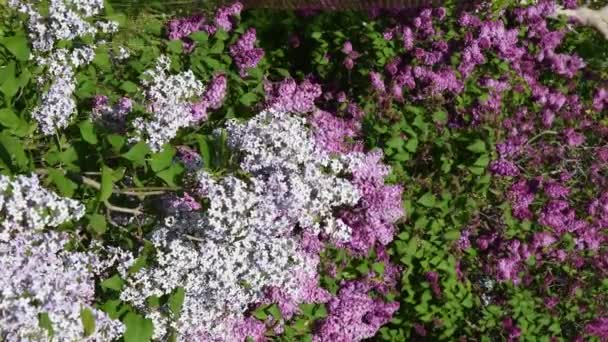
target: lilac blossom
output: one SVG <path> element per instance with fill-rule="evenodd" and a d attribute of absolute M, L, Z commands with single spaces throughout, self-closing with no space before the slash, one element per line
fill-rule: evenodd
<path fill-rule="evenodd" d="M 264 50 L 260 48 L 255 48 L 256 36 L 256 31 L 253 27 L 246 31 L 236 43 L 230 47 L 230 54 L 234 61 L 236 66 L 239 70 L 241 76 L 243 77 L 248 76 L 247 69 L 256 67 L 257 65 L 264 55 Z"/>

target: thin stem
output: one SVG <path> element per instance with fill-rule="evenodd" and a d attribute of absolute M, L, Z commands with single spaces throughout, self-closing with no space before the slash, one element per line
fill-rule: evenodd
<path fill-rule="evenodd" d="M 111 211 L 119 212 L 124 213 L 131 214 L 135 216 L 138 216 L 144 214 L 137 208 L 128 208 L 112 205 L 107 199 L 104 203 L 107 209 Z"/>
<path fill-rule="evenodd" d="M 177 191 L 181 189 L 178 187 L 152 187 L 148 188 L 139 188 L 113 189 L 112 192 L 116 194 L 141 197 L 157 195 L 162 195 L 169 191 Z M 83 184 L 91 187 L 97 190 L 101 190 L 101 184 L 97 181 L 88 177 L 82 175 L 74 174 L 75 177 Z M 42 174 L 44 175 L 48 174 L 48 171 L 44 169 L 37 169 L 34 171 L 38 174 Z"/>
<path fill-rule="evenodd" d="M 559 133 L 555 131 L 551 131 L 547 130 L 540 133 L 529 139 L 526 143 L 528 145 L 535 141 L 539 138 L 545 135 L 556 135 Z"/>

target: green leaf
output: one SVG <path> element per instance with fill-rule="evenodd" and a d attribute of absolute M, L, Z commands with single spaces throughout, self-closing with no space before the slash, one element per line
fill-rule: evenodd
<path fill-rule="evenodd" d="M 18 126 L 21 122 L 21 120 L 13 111 L 8 108 L 4 108 L 0 109 L 0 124 L 8 128 L 14 128 Z"/>
<path fill-rule="evenodd" d="M 107 200 L 111 196 L 113 188 L 113 182 L 112 180 L 113 170 L 108 167 L 104 165 L 102 169 L 101 183 L 101 187 L 99 191 L 99 200 L 102 202 Z"/>
<path fill-rule="evenodd" d="M 153 325 L 151 320 L 134 313 L 129 313 L 125 316 L 124 321 L 126 328 L 123 338 L 125 342 L 146 342 L 151 340 L 153 333 Z"/>
<path fill-rule="evenodd" d="M 7 102 L 10 102 L 19 89 L 19 83 L 16 77 L 16 66 L 14 61 L 11 61 L 8 65 L 0 70 L 0 90 L 4 95 Z"/>
<path fill-rule="evenodd" d="M 256 318 L 260 320 L 265 321 L 268 316 L 268 315 L 265 311 L 266 306 L 262 306 L 253 311 L 252 315 Z"/>
<path fill-rule="evenodd" d="M 107 228 L 106 220 L 104 216 L 99 214 L 94 214 L 90 216 L 89 221 L 89 226 L 92 230 L 94 232 L 100 235 L 104 234 L 106 232 Z"/>
<path fill-rule="evenodd" d="M 477 166 L 485 168 L 489 163 L 490 159 L 491 158 L 487 155 L 489 154 L 483 154 L 475 161 L 474 166 Z"/>
<path fill-rule="evenodd" d="M 147 154 L 150 153 L 150 149 L 145 142 L 141 141 L 135 145 L 126 153 L 122 155 L 125 158 L 132 161 L 136 165 L 145 166 L 145 159 Z"/>
<path fill-rule="evenodd" d="M 48 313 L 44 312 L 46 313 L 41 313 L 38 315 L 39 325 L 42 328 L 48 331 L 49 337 L 52 337 L 54 334 L 53 324 L 49 317 Z"/>
<path fill-rule="evenodd" d="M 165 145 L 165 146 L 161 152 L 153 154 L 151 156 L 149 163 L 151 167 L 154 172 L 158 172 L 168 168 L 173 164 L 173 158 L 176 152 L 175 148 L 169 145 Z"/>
<path fill-rule="evenodd" d="M 405 147 L 408 151 L 413 153 L 416 151 L 418 144 L 418 139 L 415 137 L 413 136 L 408 139 L 406 144 Z"/>
<path fill-rule="evenodd" d="M 250 92 L 245 94 L 240 97 L 239 101 L 243 104 L 247 106 L 250 106 L 256 102 L 257 98 L 256 94 Z"/>
<path fill-rule="evenodd" d="M 468 146 L 467 145 L 467 150 L 468 150 L 475 153 L 482 153 L 486 151 L 486 147 L 484 141 L 479 139 L 476 140 L 476 141 Z"/>
<path fill-rule="evenodd" d="M 126 309 L 126 306 L 119 310 L 119 305 L 120 307 L 121 301 L 119 300 L 109 300 L 100 306 L 101 310 L 108 314 L 111 319 L 118 319 Z"/>
<path fill-rule="evenodd" d="M 196 42 L 200 43 L 204 43 L 208 41 L 209 36 L 207 33 L 200 31 L 196 32 L 195 32 L 190 35 L 189 38 Z"/>
<path fill-rule="evenodd" d="M 110 289 L 116 291 L 121 291 L 122 288 L 124 284 L 124 282 L 119 275 L 115 275 L 101 282 L 100 286 L 104 289 Z"/>
<path fill-rule="evenodd" d="M 436 199 L 436 198 L 432 193 L 428 192 L 427 191 L 417 202 L 417 203 L 429 208 L 433 207 L 435 205 Z"/>
<path fill-rule="evenodd" d="M 385 267 L 384 263 L 380 262 L 377 262 L 372 264 L 372 270 L 376 273 L 380 275 L 383 275 L 384 273 Z"/>
<path fill-rule="evenodd" d="M 178 54 L 182 53 L 183 51 L 183 42 L 180 40 L 172 40 L 167 43 L 167 50 L 173 53 Z"/>
<path fill-rule="evenodd" d="M 107 136 L 107 141 L 111 144 L 114 151 L 118 153 L 124 145 L 126 140 L 125 137 L 119 135 L 113 134 Z"/>
<path fill-rule="evenodd" d="M 2 158 L 6 164 L 11 165 L 17 170 L 21 170 L 22 171 L 26 169 L 29 163 L 28 159 L 22 144 L 21 141 L 3 132 L 4 133 L 0 133 L 0 158 Z"/>
<path fill-rule="evenodd" d="M 448 115 L 446 112 L 442 111 L 438 111 L 433 114 L 433 120 L 438 123 L 443 124 L 447 123 L 448 119 Z"/>
<path fill-rule="evenodd" d="M 179 164 L 175 164 L 168 168 L 163 171 L 161 171 L 156 173 L 157 176 L 162 179 L 170 186 L 175 187 L 176 185 L 175 180 L 177 176 L 182 174 L 184 170 L 183 166 Z"/>
<path fill-rule="evenodd" d="M 217 60 L 213 58 L 205 56 L 202 59 L 205 63 L 209 67 L 213 70 L 222 70 L 223 68 L 222 64 Z"/>
<path fill-rule="evenodd" d="M 280 320 L 282 316 L 279 308 L 277 304 L 273 304 L 267 308 L 267 312 L 276 320 Z"/>
<path fill-rule="evenodd" d="M 112 67 L 110 57 L 106 49 L 100 50 L 102 49 L 98 49 L 98 51 L 96 51 L 95 56 L 93 60 L 93 64 L 99 67 L 101 70 L 106 71 L 111 71 Z"/>
<path fill-rule="evenodd" d="M 23 35 L 17 35 L 9 37 L 1 39 L 1 44 L 7 48 L 16 58 L 18 60 L 23 62 L 28 60 L 30 55 L 30 50 L 28 44 L 28 38 Z"/>
<path fill-rule="evenodd" d="M 94 127 L 91 121 L 87 120 L 80 123 L 79 126 L 80 131 L 81 135 L 86 142 L 92 145 L 96 145 L 98 142 Z"/>
<path fill-rule="evenodd" d="M 84 329 L 84 337 L 92 335 L 95 331 L 95 317 L 92 312 L 89 308 L 83 308 L 80 313 L 81 321 L 83 325 Z"/>
<path fill-rule="evenodd" d="M 404 139 L 399 136 L 393 136 L 386 142 L 386 146 L 388 147 L 397 149 L 403 146 L 404 144 Z"/>
<path fill-rule="evenodd" d="M 208 54 L 221 54 L 224 50 L 225 46 L 223 42 L 219 40 L 214 43 L 214 44 L 209 50 Z"/>
<path fill-rule="evenodd" d="M 120 89 L 121 89 L 130 94 L 136 93 L 137 92 L 139 88 L 138 88 L 137 84 L 134 83 L 130 81 L 126 81 L 121 84 Z"/>
<path fill-rule="evenodd" d="M 79 186 L 74 182 L 65 176 L 64 173 L 56 169 L 48 168 L 48 174 L 51 180 L 57 187 L 61 194 L 68 197 L 72 197 L 75 191 Z"/>
<path fill-rule="evenodd" d="M 451 230 L 444 233 L 443 238 L 448 241 L 451 241 L 456 240 L 460 238 L 460 231 L 458 230 Z"/>
<path fill-rule="evenodd" d="M 219 40 L 225 40 L 229 38 L 229 34 L 224 30 L 223 29 L 219 29 L 215 32 L 214 37 L 215 38 Z"/>
<path fill-rule="evenodd" d="M 176 291 L 169 297 L 168 302 L 168 304 L 169 308 L 175 316 L 179 316 L 185 297 L 185 290 L 180 287 L 176 289 Z"/>

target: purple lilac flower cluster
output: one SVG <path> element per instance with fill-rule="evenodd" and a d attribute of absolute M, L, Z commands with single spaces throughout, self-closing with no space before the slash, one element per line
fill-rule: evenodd
<path fill-rule="evenodd" d="M 92 101 L 92 118 L 98 123 L 103 126 L 105 126 L 114 131 L 123 131 L 126 127 L 126 117 L 131 111 L 133 107 L 133 103 L 131 99 L 127 97 L 120 98 L 116 104 L 112 106 L 109 103 L 108 97 L 104 95 L 96 95 Z"/>
<path fill-rule="evenodd" d="M 211 35 L 215 34 L 219 28 L 229 33 L 233 29 L 236 17 L 238 17 L 243 9 L 243 5 L 239 2 L 236 2 L 229 6 L 218 9 L 212 22 L 208 22 L 206 18 L 201 15 L 172 19 L 166 25 L 167 37 L 171 40 L 176 40 L 181 39 L 184 43 L 184 51 L 188 52 L 192 52 L 196 43 L 187 37 L 194 32 L 201 31 Z"/>
<path fill-rule="evenodd" d="M 473 247 L 482 252 L 478 257 L 482 262 L 481 271 L 498 282 L 511 282 L 516 285 L 539 288 L 540 294 L 549 309 L 559 306 L 562 301 L 571 300 L 577 291 L 592 291 L 589 284 L 571 275 L 553 274 L 550 265 L 561 264 L 581 272 L 588 271 L 600 278 L 608 275 L 606 221 L 608 202 L 606 172 L 608 154 L 605 147 L 608 131 L 598 118 L 608 103 L 608 92 L 603 84 L 586 99 L 575 85 L 586 65 L 577 54 L 558 52 L 566 34 L 565 29 L 554 29 L 548 18 L 555 14 L 556 4 L 552 1 L 540 1 L 535 5 L 514 10 L 506 15 L 507 20 L 485 20 L 465 11 L 459 19 L 464 40 L 460 42 L 447 41 L 441 28 L 442 18 L 437 10 L 423 10 L 410 24 L 400 24 L 385 32 L 385 39 L 401 41 L 405 54 L 387 62 L 384 72 L 370 72 L 370 85 L 380 99 L 402 101 L 432 97 L 445 99 L 462 95 L 464 83 L 473 80 L 486 91 L 486 96 L 475 101 L 470 107 L 454 108 L 450 118 L 451 127 L 469 127 L 501 118 L 501 140 L 496 145 L 496 158 L 487 166 L 498 182 L 506 183 L 505 199 L 516 222 L 536 227 L 532 232 L 512 235 L 500 214 L 491 212 L 477 217 L 463 233 L 459 245 L 463 250 Z M 588 323 L 583 333 L 608 338 L 606 318 L 599 317 Z M 505 318 L 503 329 L 510 340 L 518 340 L 521 332 L 512 318 Z M 449 46 L 463 45 L 455 71 L 444 64 L 451 59 Z M 323 133 L 323 140 L 339 127 L 348 136 L 356 136 L 355 129 L 344 121 L 340 127 L 333 122 L 329 131 Z M 488 63 L 500 63 L 509 72 L 480 74 Z M 429 272 L 426 277 L 435 296 L 441 296 L 436 274 Z M 524 105 L 513 99 L 521 95 L 530 97 L 533 105 Z M 470 275 L 467 266 L 457 270 L 461 278 Z M 607 308 L 601 303 L 594 303 L 596 312 L 605 312 Z M 341 150 L 346 147 L 335 143 L 331 149 Z M 592 193 L 580 190 L 590 187 L 596 190 Z M 542 284 L 536 284 L 539 280 L 538 274 L 543 274 Z M 487 296 L 489 303 L 500 299 Z M 481 224 L 484 220 L 491 222 L 490 226 Z M 553 75 L 551 81 L 547 82 L 547 74 Z"/>
<path fill-rule="evenodd" d="M 264 50 L 261 48 L 256 48 L 255 43 L 257 38 L 255 28 L 249 28 L 234 45 L 230 46 L 230 54 L 232 57 L 236 66 L 239 70 L 241 76 L 244 77 L 248 75 L 247 69 L 256 67 L 264 55 Z"/>

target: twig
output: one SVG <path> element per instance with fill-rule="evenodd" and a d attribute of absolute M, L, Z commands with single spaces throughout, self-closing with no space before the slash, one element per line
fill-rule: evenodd
<path fill-rule="evenodd" d="M 138 216 L 143 214 L 144 213 L 139 210 L 139 208 L 128 208 L 112 205 L 107 199 L 104 203 L 107 209 L 111 211 L 119 212 L 124 213 L 131 214 L 135 216 Z"/>
<path fill-rule="evenodd" d="M 529 139 L 526 143 L 527 146 L 539 138 L 545 135 L 556 135 L 559 133 L 555 131 L 551 131 L 547 130 L 540 133 Z"/>
<path fill-rule="evenodd" d="M 181 189 L 177 187 L 174 188 L 170 187 L 151 187 L 149 188 L 141 188 L 113 189 L 111 193 L 132 196 L 143 197 L 147 196 L 160 195 L 164 194 L 169 191 L 177 191 Z M 95 180 L 85 176 L 77 174 L 71 174 L 76 178 L 81 182 L 81 183 L 96 189 L 97 190 L 101 190 L 101 184 Z M 37 169 L 34 171 L 38 174 L 48 174 L 48 171 L 44 169 Z"/>
<path fill-rule="evenodd" d="M 183 236 L 190 240 L 200 242 L 205 242 L 205 240 L 200 238 L 196 237 L 186 234 L 183 235 Z"/>

